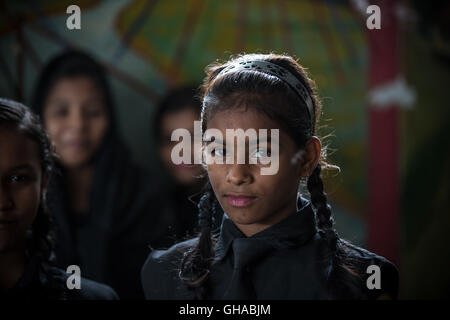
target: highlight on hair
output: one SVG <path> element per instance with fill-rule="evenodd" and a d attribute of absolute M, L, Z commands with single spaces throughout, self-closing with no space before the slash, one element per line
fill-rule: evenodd
<path fill-rule="evenodd" d="M 206 130 L 208 120 L 217 112 L 226 108 L 233 108 L 243 104 L 254 108 L 280 123 L 281 127 L 295 142 L 299 149 L 303 149 L 310 136 L 317 135 L 317 127 L 322 110 L 322 106 L 318 98 L 314 81 L 310 79 L 304 67 L 291 57 L 286 55 L 270 54 L 245 54 L 235 56 L 225 63 L 217 62 L 207 66 L 205 79 L 201 88 L 201 96 L 203 103 L 201 117 L 203 134 Z M 326 162 L 326 156 L 327 146 L 322 149 L 320 162 L 307 180 L 307 188 L 310 194 L 311 202 L 316 214 L 316 220 L 319 231 L 326 240 L 327 246 L 323 250 L 323 262 L 332 261 L 332 267 L 327 275 L 327 283 L 330 298 L 356 298 L 362 282 L 356 269 L 347 253 L 352 248 L 351 244 L 341 239 L 335 230 L 331 207 L 328 203 L 321 176 L 322 169 L 340 169 Z M 208 277 L 214 256 L 214 246 L 216 237 L 211 232 L 211 222 L 213 210 L 218 203 L 209 181 L 203 191 L 203 196 L 198 204 L 199 216 L 200 235 L 196 245 L 184 254 L 180 267 L 180 278 L 190 288 L 195 289 L 196 299 L 208 299 L 207 287 Z M 288 70 L 303 84 L 308 91 L 313 101 L 314 107 L 314 118 L 311 122 L 305 103 L 286 83 L 275 76 L 252 69 L 226 72 L 219 75 L 221 71 L 229 65 L 252 60 L 264 60 L 278 65 Z"/>
<path fill-rule="evenodd" d="M 33 114 L 28 107 L 18 102 L 6 99 L 0 98 L 0 126 L 5 125 L 13 125 L 19 130 L 23 132 L 32 140 L 36 143 L 39 149 L 39 154 L 43 175 L 47 174 L 50 175 L 54 167 L 54 149 L 47 134 L 42 127 L 38 117 Z M 27 235 L 27 252 L 35 254 L 45 263 L 51 263 L 53 254 L 54 244 L 54 236 L 51 228 L 52 220 L 45 203 L 45 195 L 43 192 L 37 214 Z"/>

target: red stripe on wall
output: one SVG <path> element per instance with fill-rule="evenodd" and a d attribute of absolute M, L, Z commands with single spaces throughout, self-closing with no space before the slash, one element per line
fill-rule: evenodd
<path fill-rule="evenodd" d="M 399 202 L 399 171 L 398 167 L 399 161 L 398 109 L 396 105 L 388 106 L 369 106 L 368 115 L 368 239 L 368 249 L 377 253 L 398 264 L 398 252 Z M 369 50 L 369 90 L 388 83 L 396 78 L 399 72 L 397 38 L 397 22 L 394 11 L 395 1 L 391 0 L 370 1 L 381 8 L 381 29 L 367 30 Z"/>

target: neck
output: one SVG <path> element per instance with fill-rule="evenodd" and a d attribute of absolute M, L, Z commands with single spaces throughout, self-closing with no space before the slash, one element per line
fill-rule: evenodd
<path fill-rule="evenodd" d="M 0 252 L 0 292 L 3 292 L 13 287 L 17 282 L 22 275 L 24 271 L 25 265 L 25 250 L 13 250 L 15 251 Z"/>
<path fill-rule="evenodd" d="M 87 165 L 82 167 L 72 168 L 66 169 L 66 188 L 68 196 L 69 204 L 73 212 L 78 213 L 83 213 L 89 210 L 89 197 L 93 180 L 93 165 Z"/>

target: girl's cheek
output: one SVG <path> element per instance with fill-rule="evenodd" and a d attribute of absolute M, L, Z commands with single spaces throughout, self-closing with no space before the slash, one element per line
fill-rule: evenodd
<path fill-rule="evenodd" d="M 226 182 L 226 172 L 224 173 L 218 167 L 218 165 L 209 165 L 207 168 L 208 177 L 210 182 L 213 187 L 214 190 L 217 190 L 218 186 Z"/>
<path fill-rule="evenodd" d="M 18 207 L 17 211 L 20 216 L 20 224 L 25 231 L 33 222 L 35 218 L 40 204 L 41 197 L 41 193 L 40 178 L 38 183 L 38 180 L 32 184 L 25 186 L 15 194 L 15 202 Z"/>
<path fill-rule="evenodd" d="M 60 146 L 60 140 L 64 133 L 64 127 L 65 127 L 63 123 L 53 120 L 47 120 L 45 123 L 45 128 L 51 139 L 54 144 L 55 142 L 56 147 Z"/>
<path fill-rule="evenodd" d="M 88 132 L 92 135 L 88 138 L 91 141 L 93 148 L 94 153 L 101 144 L 106 133 L 109 125 L 109 122 L 106 116 L 102 116 L 104 117 L 99 117 L 91 120 L 91 121 Z"/>
<path fill-rule="evenodd" d="M 215 179 L 215 174 L 214 169 L 212 165 L 208 165 L 205 167 L 206 173 L 207 171 L 208 178 L 211 184 L 213 185 L 215 181 L 216 177 Z"/>

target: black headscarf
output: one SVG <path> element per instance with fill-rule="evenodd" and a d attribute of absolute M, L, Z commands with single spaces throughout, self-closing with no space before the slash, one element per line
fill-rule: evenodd
<path fill-rule="evenodd" d="M 159 238 L 158 231 L 162 222 L 155 197 L 156 184 L 150 176 L 135 165 L 131 160 L 129 151 L 119 137 L 115 121 L 113 101 L 107 81 L 102 67 L 90 57 L 84 53 L 76 51 L 68 51 L 52 59 L 44 69 L 38 80 L 32 104 L 34 111 L 42 117 L 45 100 L 55 84 L 63 77 L 88 76 L 103 94 L 106 107 L 109 114 L 109 128 L 101 145 L 92 159 L 94 171 L 89 210 L 82 222 L 72 213 L 68 205 L 65 183 L 64 168 L 60 168 L 61 174 L 53 176 L 48 186 L 47 197 L 48 206 L 54 217 L 57 237 L 56 252 L 57 265 L 64 269 L 69 265 L 76 264 L 80 266 L 83 277 L 109 284 L 116 290 L 121 298 L 138 298 L 143 296 L 140 286 L 140 269 L 148 253 L 148 245 Z"/>

